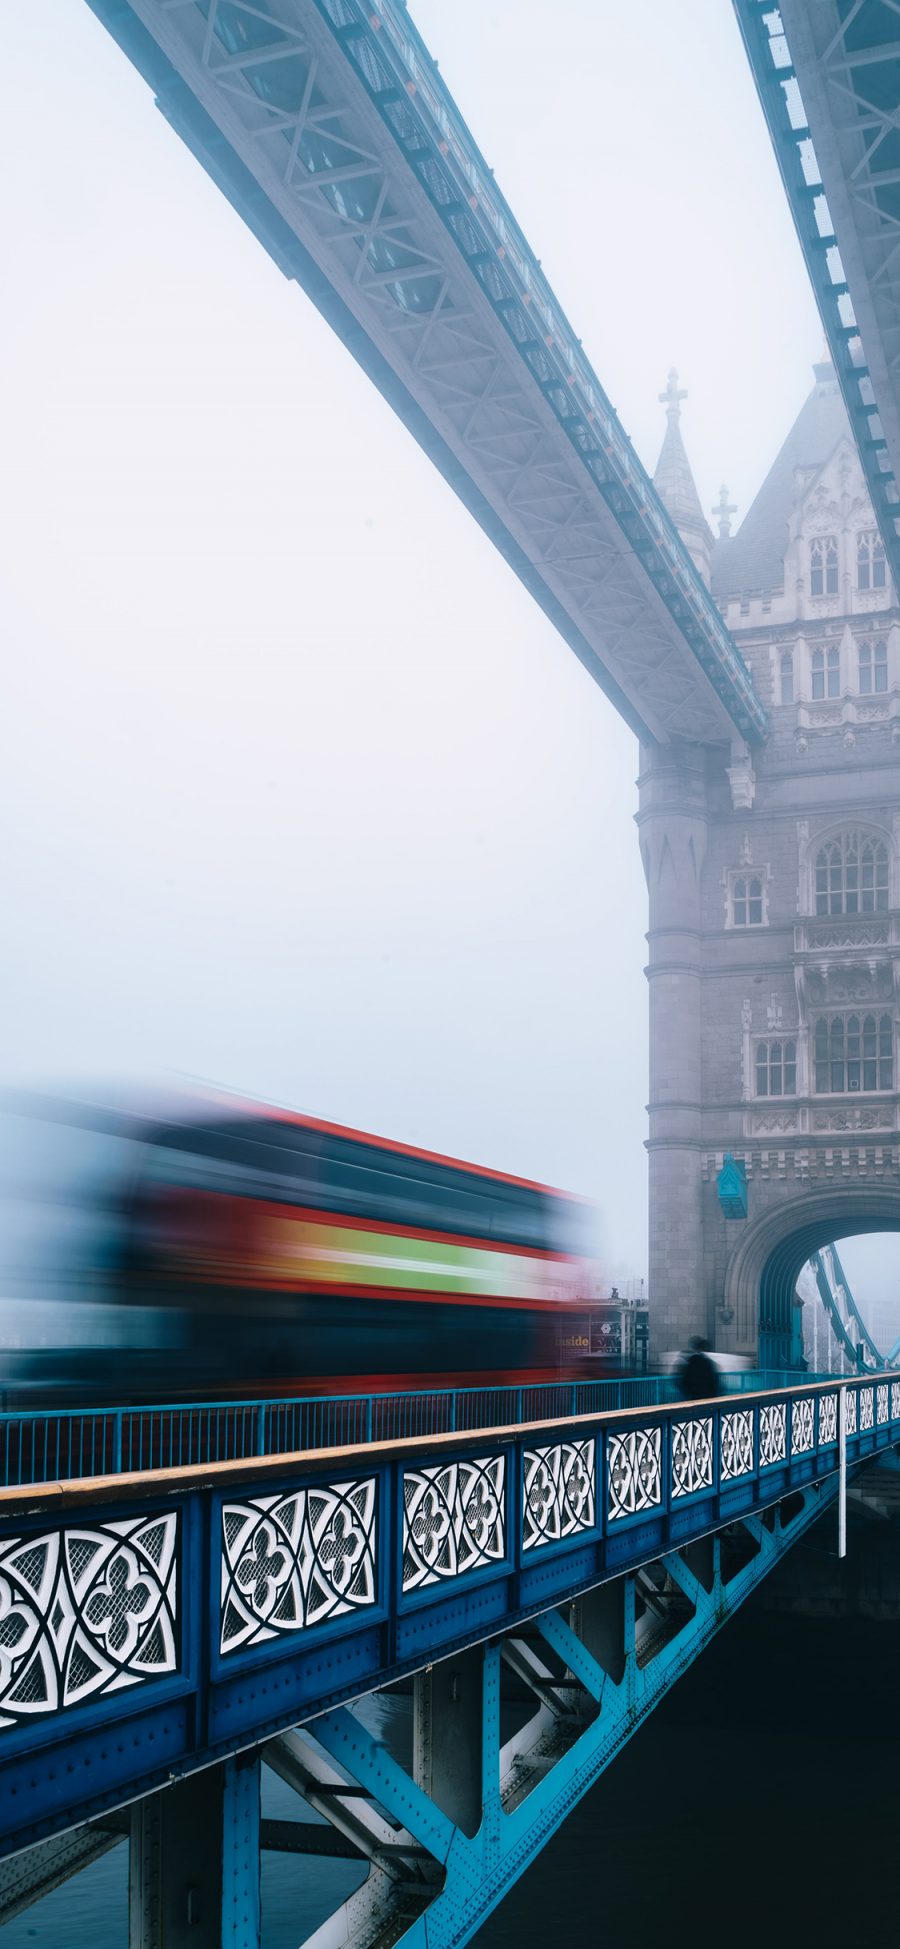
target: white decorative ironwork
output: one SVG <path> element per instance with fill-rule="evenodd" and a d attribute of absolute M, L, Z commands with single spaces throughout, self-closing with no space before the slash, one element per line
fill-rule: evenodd
<path fill-rule="evenodd" d="M 786 1404 L 779 1403 L 763 1406 L 760 1411 L 760 1467 L 764 1468 L 786 1459 Z"/>
<path fill-rule="evenodd" d="M 889 1419 L 888 1388 L 887 1383 L 879 1383 L 876 1392 L 876 1416 L 878 1424 L 886 1423 Z"/>
<path fill-rule="evenodd" d="M 689 1495 L 713 1486 L 713 1428 L 712 1417 L 700 1417 L 673 1423 L 671 1438 L 672 1499 Z"/>
<path fill-rule="evenodd" d="M 857 1411 L 856 1390 L 848 1387 L 845 1391 L 845 1430 L 847 1435 L 855 1435 L 857 1431 Z"/>
<path fill-rule="evenodd" d="M 522 1550 L 534 1549 L 592 1528 L 595 1520 L 596 1486 L 596 1444 L 593 1437 L 524 1451 L 523 1527 Z"/>
<path fill-rule="evenodd" d="M 796 1455 L 811 1452 L 815 1445 L 814 1422 L 814 1401 L 812 1396 L 800 1396 L 793 1401 L 791 1420 L 791 1454 Z"/>
<path fill-rule="evenodd" d="M 837 1440 L 837 1394 L 828 1392 L 820 1397 L 819 1406 L 819 1446 L 832 1445 Z"/>
<path fill-rule="evenodd" d="M 220 1648 L 223 1655 L 313 1626 L 376 1603 L 376 1479 L 371 1477 L 223 1504 L 221 1518 Z"/>
<path fill-rule="evenodd" d="M 176 1598 L 178 1513 L 173 1510 L 163 1515 L 57 1529 L 0 1543 L 0 1727 L 15 1724 L 37 1715 L 60 1712 L 103 1694 L 133 1686 L 177 1670 Z"/>
<path fill-rule="evenodd" d="M 403 1554 L 402 1587 L 404 1594 L 502 1560 L 505 1554 L 505 1456 L 497 1455 L 466 1459 L 403 1472 Z"/>
<path fill-rule="evenodd" d="M 753 1425 L 753 1411 L 749 1408 L 722 1414 L 720 1433 L 720 1464 L 722 1481 L 730 1480 L 752 1472 L 754 1460 Z"/>
<path fill-rule="evenodd" d="M 900 1383 L 895 1381 L 891 1383 L 891 1419 L 894 1420 L 900 1419 Z"/>
<path fill-rule="evenodd" d="M 861 1388 L 859 1392 L 860 1408 L 860 1431 L 864 1432 L 872 1429 L 874 1425 L 874 1407 L 873 1390 L 870 1386 Z"/>
<path fill-rule="evenodd" d="M 661 1470 L 661 1435 L 659 1427 L 637 1429 L 609 1436 L 607 1456 L 608 1496 L 608 1519 L 612 1521 L 659 1506 L 662 1499 Z"/>

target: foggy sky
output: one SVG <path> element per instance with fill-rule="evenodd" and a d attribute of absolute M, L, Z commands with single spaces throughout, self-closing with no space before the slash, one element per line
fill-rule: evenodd
<path fill-rule="evenodd" d="M 598 1198 L 612 1278 L 645 1272 L 646 902 L 633 823 L 635 740 L 301 292 L 282 277 L 154 108 L 151 94 L 84 5 L 43 0 L 7 11 L 1 87 L 7 301 L 0 324 L 7 395 L 0 569 L 10 654 L 2 736 L 3 1074 L 37 1079 L 178 1072 L 562 1184 Z M 670 0 L 631 9 L 576 0 L 419 0 L 413 14 L 646 464 L 653 468 L 665 424 L 657 397 L 674 362 L 689 393 L 682 425 L 706 507 L 725 479 L 743 514 L 808 390 L 822 335 L 731 10 L 716 0 L 682 3 L 674 35 Z M 895 1283 L 882 1248 L 864 1276 Z"/>

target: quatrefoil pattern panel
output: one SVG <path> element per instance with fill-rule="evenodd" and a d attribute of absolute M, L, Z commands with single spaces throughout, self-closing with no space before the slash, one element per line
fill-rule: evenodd
<path fill-rule="evenodd" d="M 503 1560 L 506 1552 L 505 1456 L 495 1455 L 450 1462 L 403 1472 L 403 1538 L 402 1587 L 404 1594 L 456 1577 Z"/>
<path fill-rule="evenodd" d="M 764 1406 L 760 1409 L 759 1432 L 760 1456 L 760 1468 L 769 1466 L 786 1459 L 786 1406 L 783 1402 Z"/>
<path fill-rule="evenodd" d="M 530 1550 L 565 1539 L 594 1526 L 596 1495 L 596 1450 L 594 1437 L 525 1451 L 524 1463 L 522 1538 L 522 1550 Z"/>
<path fill-rule="evenodd" d="M 797 1455 L 811 1452 L 815 1446 L 814 1423 L 814 1400 L 812 1396 L 802 1396 L 795 1399 L 792 1404 L 791 1423 L 791 1455 Z"/>
<path fill-rule="evenodd" d="M 713 1486 L 714 1461 L 712 1417 L 702 1417 L 673 1423 L 671 1434 L 672 1499 L 690 1495 Z"/>
<path fill-rule="evenodd" d="M 857 1431 L 857 1407 L 856 1390 L 851 1388 L 844 1389 L 845 1397 L 845 1431 L 848 1436 L 855 1435 Z"/>
<path fill-rule="evenodd" d="M 900 1419 L 900 1383 L 896 1382 L 891 1382 L 891 1419 L 894 1420 Z"/>
<path fill-rule="evenodd" d="M 833 1445 L 837 1438 L 837 1397 L 835 1393 L 827 1393 L 819 1397 L 819 1446 Z"/>
<path fill-rule="evenodd" d="M 7 1539 L 0 1546 L 0 1728 L 61 1711 L 108 1693 L 128 1688 L 178 1670 L 177 1609 L 178 1512 L 158 1516 L 56 1529 L 32 1537 Z"/>
<path fill-rule="evenodd" d="M 879 1383 L 876 1390 L 876 1416 L 878 1424 L 886 1423 L 889 1418 L 888 1393 L 888 1383 Z"/>
<path fill-rule="evenodd" d="M 609 1436 L 607 1447 L 608 1520 L 613 1521 L 659 1507 L 662 1499 L 661 1466 L 661 1435 L 659 1427 L 632 1430 Z"/>
<path fill-rule="evenodd" d="M 720 1461 L 721 1477 L 723 1481 L 737 1478 L 752 1472 L 754 1463 L 753 1414 L 752 1409 L 742 1409 L 731 1412 L 722 1412 L 720 1431 Z"/>
<path fill-rule="evenodd" d="M 223 1655 L 302 1630 L 376 1604 L 376 1533 L 377 1487 L 373 1477 L 223 1504 L 221 1515 L 220 1649 Z"/>
<path fill-rule="evenodd" d="M 874 1424 L 874 1407 L 873 1390 L 871 1386 L 859 1389 L 860 1415 L 860 1431 L 867 1431 L 872 1429 Z"/>

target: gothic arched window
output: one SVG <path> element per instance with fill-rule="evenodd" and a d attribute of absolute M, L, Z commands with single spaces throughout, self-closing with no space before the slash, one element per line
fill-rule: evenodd
<path fill-rule="evenodd" d="M 792 1040 L 763 1040 L 757 1044 L 755 1061 L 756 1095 L 760 1097 L 771 1096 L 791 1096 L 796 1094 L 796 1043 Z"/>
<path fill-rule="evenodd" d="M 810 548 L 810 592 L 813 597 L 836 594 L 838 590 L 838 549 L 836 537 L 823 537 L 812 542 Z"/>
<path fill-rule="evenodd" d="M 888 686 L 887 673 L 887 643 L 885 638 L 861 639 L 858 645 L 859 669 L 859 689 L 861 694 L 882 693 L 886 692 Z"/>
<path fill-rule="evenodd" d="M 791 652 L 785 652 L 780 658 L 780 700 L 782 704 L 789 704 L 793 702 L 794 694 L 793 656 Z"/>
<path fill-rule="evenodd" d="M 820 847 L 815 857 L 815 911 L 818 916 L 871 914 L 888 911 L 889 867 L 887 844 L 883 841 L 853 832 L 844 834 Z"/>
<path fill-rule="evenodd" d="M 833 645 L 826 649 L 818 648 L 811 653 L 811 673 L 812 679 L 811 694 L 814 701 L 840 696 L 840 653 L 839 646 Z"/>
<path fill-rule="evenodd" d="M 845 1094 L 860 1091 L 893 1090 L 893 1022 L 890 1014 L 851 1014 L 817 1018 L 815 1023 L 814 1042 L 815 1086 L 817 1093 Z"/>
<path fill-rule="evenodd" d="M 857 586 L 860 591 L 886 587 L 886 568 L 884 547 L 880 537 L 876 532 L 868 532 L 857 535 Z"/>
<path fill-rule="evenodd" d="M 758 926 L 763 924 L 763 885 L 760 877 L 740 876 L 734 880 L 732 888 L 732 903 L 733 925 L 737 927 Z"/>

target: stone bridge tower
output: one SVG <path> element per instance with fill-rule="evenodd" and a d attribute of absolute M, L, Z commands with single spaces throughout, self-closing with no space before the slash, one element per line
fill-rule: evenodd
<path fill-rule="evenodd" d="M 833 368 L 815 366 L 815 384 L 764 484 L 734 537 L 724 489 L 715 541 L 703 515 L 681 438 L 676 375 L 663 396 L 669 420 L 655 481 L 735 636 L 771 717 L 764 748 L 656 748 L 642 752 L 638 825 L 649 891 L 651 1330 L 656 1355 L 703 1331 L 716 1346 L 780 1365 L 799 1355 L 795 1277 L 815 1246 L 858 1231 L 900 1229 L 900 1113 L 898 1027 L 900 996 L 900 611 Z M 746 1173 L 748 1217 L 727 1219 L 717 1195 L 717 1175 L 730 1151 Z"/>

